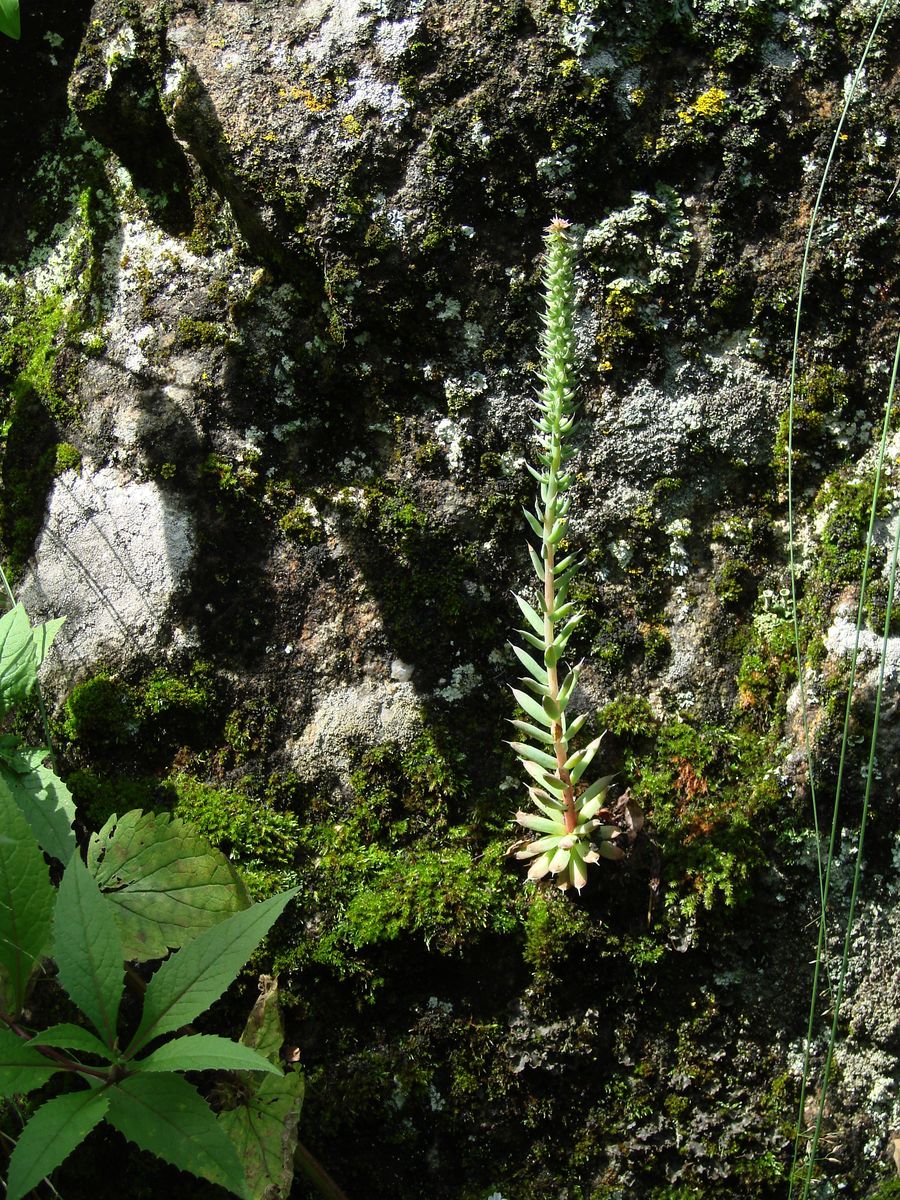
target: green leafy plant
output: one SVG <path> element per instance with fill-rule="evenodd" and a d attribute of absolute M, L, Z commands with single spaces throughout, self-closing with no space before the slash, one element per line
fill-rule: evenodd
<path fill-rule="evenodd" d="M 0 1097 L 11 1098 L 34 1091 L 56 1076 L 78 1076 L 88 1086 L 46 1099 L 26 1124 L 10 1157 L 7 1197 L 22 1197 L 64 1160 L 98 1123 L 106 1121 L 143 1149 L 251 1200 L 287 1196 L 299 1147 L 295 1131 L 303 1093 L 303 1079 L 293 1068 L 283 1075 L 278 1063 L 282 1035 L 275 980 L 267 983 L 262 1016 L 255 1009 L 241 1043 L 185 1028 L 224 993 L 296 891 L 286 891 L 252 907 L 237 870 L 184 821 L 138 810 L 112 817 L 90 841 L 85 864 L 76 846 L 74 802 L 60 779 L 45 763 L 50 749 L 29 749 L 13 734 L 2 734 L 0 746 Z M 38 691 L 37 672 L 63 620 L 32 626 L 21 604 L 0 617 L 0 718 Z M 24 1023 L 30 987 L 47 956 L 56 960 L 58 982 L 84 1019 L 35 1032 Z M 145 988 L 142 1016 L 133 1032 L 120 1042 L 120 1019 L 127 962 L 144 962 L 165 959 Z M 218 1097 L 219 1118 L 181 1071 L 239 1072 L 243 1083 L 235 1097 Z M 141 990 L 141 978 L 131 971 L 131 982 Z"/>
<path fill-rule="evenodd" d="M 536 881 L 552 875 L 560 889 L 582 888 L 587 880 L 586 865 L 601 858 L 620 859 L 624 853 L 612 840 L 620 831 L 603 806 L 612 776 L 600 777 L 585 789 L 580 782 L 601 744 L 602 735 L 575 751 L 571 743 L 588 719 L 586 713 L 569 720 L 567 712 L 577 684 L 581 666 L 573 666 L 560 680 L 560 664 L 571 637 L 584 614 L 567 597 L 580 563 L 576 554 L 564 552 L 573 475 L 564 468 L 575 452 L 569 443 L 575 425 L 574 256 L 567 222 L 556 218 L 546 231 L 544 278 L 546 304 L 539 376 L 543 385 L 536 402 L 539 416 L 532 420 L 539 436 L 538 468 L 527 467 L 540 486 L 534 512 L 524 510 L 527 522 L 540 543 L 539 550 L 529 543 L 529 553 L 539 587 L 535 605 L 518 594 L 515 598 L 529 628 L 518 631 L 530 648 L 512 647 L 527 673 L 513 695 L 529 720 L 513 720 L 515 728 L 538 744 L 511 742 L 530 780 L 528 794 L 537 812 L 518 811 L 516 820 L 539 837 L 518 845 L 515 857 L 532 861 L 527 876 Z"/>
<path fill-rule="evenodd" d="M 18 40 L 20 36 L 20 16 L 18 0 L 0 0 L 0 32 L 14 39 Z"/>
<path fill-rule="evenodd" d="M 132 1036 L 120 1048 L 118 1016 L 124 988 L 123 948 L 113 909 L 78 855 L 71 857 L 55 897 L 41 856 L 32 854 L 19 881 L 32 903 L 0 907 L 0 938 L 8 955 L 21 963 L 18 979 L 51 941 L 60 983 L 91 1026 L 63 1023 L 31 1035 L 10 1013 L 0 1013 L 0 1087 L 6 1096 L 30 1092 L 59 1072 L 80 1077 L 88 1087 L 47 1100 L 24 1127 L 9 1161 L 7 1200 L 20 1200 L 59 1164 L 103 1119 L 134 1143 L 182 1169 L 217 1183 L 242 1198 L 252 1196 L 234 1143 L 195 1088 L 180 1076 L 179 1071 L 236 1070 L 281 1074 L 274 1062 L 249 1046 L 210 1034 L 187 1033 L 146 1050 L 161 1037 L 184 1029 L 224 993 L 296 891 L 290 891 L 238 913 L 201 934 L 162 964 L 147 986 L 142 1016 Z M 15 803 L 0 785 L 0 817 L 16 821 Z M 17 828 L 13 846 L 0 846 L 0 861 L 16 853 L 25 830 Z"/>

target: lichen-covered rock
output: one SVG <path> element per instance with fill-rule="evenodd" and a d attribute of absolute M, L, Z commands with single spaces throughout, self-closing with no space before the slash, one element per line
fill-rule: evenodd
<path fill-rule="evenodd" d="M 121 804 L 188 807 L 243 864 L 259 893 L 299 881 L 302 898 L 274 950 L 310 1082 L 303 1136 L 350 1195 L 495 1200 L 763 1200 L 784 1196 L 795 1130 L 819 888 L 810 799 L 828 838 L 869 512 L 875 498 L 876 528 L 838 829 L 859 821 L 897 507 L 894 473 L 875 497 L 874 454 L 889 375 L 897 264 L 893 235 L 898 124 L 895 12 L 889 10 L 850 108 L 810 253 L 790 445 L 785 420 L 796 295 L 808 224 L 848 79 L 875 15 L 875 5 L 565 0 L 88 0 L 76 6 L 32 5 L 21 44 L 0 46 L 7 95 L 0 188 L 0 545 L 32 617 L 68 616 L 45 680 L 60 758 L 87 821 Z M 571 524 L 584 670 L 574 706 L 597 709 L 606 764 L 644 824 L 623 866 L 604 865 L 578 900 L 524 887 L 504 854 L 521 789 L 507 747 L 513 601 L 529 574 L 521 506 L 529 503 L 540 231 L 557 211 L 574 223 L 581 400 Z M 871 823 L 816 1195 L 877 1196 L 894 1169 L 883 1153 L 900 1117 L 892 1087 L 900 1061 L 896 1024 L 897 637 L 892 627 Z M 62 1194 L 100 1199 L 119 1143 L 75 1162 Z M 788 570 L 785 482 L 791 456 L 804 689 L 799 686 Z M 851 834 L 836 859 L 827 943 L 833 961 L 849 899 Z M 810 1095 L 820 1086 L 828 995 L 815 1018 Z"/>

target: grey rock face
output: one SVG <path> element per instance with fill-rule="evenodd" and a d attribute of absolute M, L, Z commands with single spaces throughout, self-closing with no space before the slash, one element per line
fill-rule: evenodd
<path fill-rule="evenodd" d="M 31 614 L 67 616 L 48 667 L 49 679 L 71 682 L 99 664 L 112 663 L 122 667 L 136 654 L 149 654 L 173 638 L 169 602 L 192 563 L 194 541 L 190 516 L 164 496 L 154 483 L 136 481 L 110 466 L 96 471 L 68 472 L 58 478 L 49 498 L 46 520 L 37 544 L 34 565 L 22 581 L 19 596 Z"/>

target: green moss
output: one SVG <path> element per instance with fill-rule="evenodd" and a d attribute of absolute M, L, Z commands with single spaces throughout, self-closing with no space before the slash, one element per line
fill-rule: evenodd
<path fill-rule="evenodd" d="M 726 608 L 742 608 L 752 596 L 755 586 L 754 574 L 745 563 L 736 559 L 728 559 L 721 567 L 714 578 L 714 591 Z"/>
<path fill-rule="evenodd" d="M 66 738 L 82 747 L 101 752 L 112 747 L 127 744 L 137 735 L 139 728 L 138 712 L 133 691 L 128 685 L 103 672 L 76 685 L 65 702 L 62 731 Z"/>
<path fill-rule="evenodd" d="M 80 450 L 73 444 L 66 442 L 61 442 L 56 445 L 55 464 L 55 471 L 57 475 L 69 470 L 81 471 L 82 457 Z"/>
<path fill-rule="evenodd" d="M 279 526 L 284 534 L 292 541 L 298 544 L 309 546 L 320 544 L 325 541 L 325 532 L 321 520 L 307 505 L 301 504 L 292 508 L 279 519 Z"/>
<path fill-rule="evenodd" d="M 589 913 L 571 904 L 568 898 L 555 891 L 547 890 L 530 894 L 525 921 L 525 943 L 522 957 L 537 974 L 545 973 L 564 962 L 577 946 L 579 953 L 583 953 L 586 945 L 596 938 L 599 932 Z"/>
<path fill-rule="evenodd" d="M 199 348 L 211 346 L 223 346 L 228 344 L 231 339 L 227 329 L 221 324 L 217 322 L 199 320 L 187 317 L 183 317 L 178 320 L 177 335 L 182 346 L 186 348 Z"/>
<path fill-rule="evenodd" d="M 152 777 L 132 778 L 124 775 L 104 776 L 91 770 L 77 769 L 66 774 L 66 781 L 75 802 L 79 818 L 89 830 L 99 830 L 110 816 L 134 809 L 146 811 L 155 809 L 166 802 L 165 790 L 158 780 Z"/>
<path fill-rule="evenodd" d="M 280 811 L 263 797 L 246 790 L 211 785 L 180 771 L 169 778 L 169 785 L 174 790 L 173 814 L 191 822 L 212 845 L 219 848 L 241 867 L 251 891 L 257 895 L 271 894 L 290 883 L 288 873 L 293 867 L 299 840 L 299 822 L 295 813 Z"/>
<path fill-rule="evenodd" d="M 792 428 L 793 470 L 795 485 L 801 486 L 808 481 L 817 468 L 821 468 L 833 453 L 835 438 L 835 423 L 848 409 L 848 379 L 845 372 L 826 364 L 820 364 L 811 368 L 800 380 L 796 388 Z M 778 478 L 783 481 L 786 477 L 789 422 L 789 413 L 786 409 L 780 419 L 774 450 L 774 465 Z"/>
<path fill-rule="evenodd" d="M 135 683 L 129 683 L 103 671 L 75 686 L 64 704 L 61 731 L 77 755 L 86 758 L 117 756 L 128 747 L 148 762 L 178 744 L 203 743 L 215 727 L 218 702 L 208 666 L 198 662 L 184 675 L 177 675 L 161 667 Z"/>
<path fill-rule="evenodd" d="M 648 701 L 643 696 L 625 695 L 605 706 L 598 715 L 598 723 L 603 728 L 618 736 L 626 736 L 631 739 L 652 737 L 658 728 L 658 722 Z"/>
<path fill-rule="evenodd" d="M 828 514 L 821 535 L 815 565 L 815 573 L 819 581 L 829 584 L 845 584 L 857 582 L 861 578 L 864 564 L 866 535 L 874 492 L 874 477 L 870 477 L 847 483 L 833 476 L 816 499 L 816 507 Z M 885 559 L 885 552 L 876 548 L 871 557 L 871 568 L 874 573 Z"/>

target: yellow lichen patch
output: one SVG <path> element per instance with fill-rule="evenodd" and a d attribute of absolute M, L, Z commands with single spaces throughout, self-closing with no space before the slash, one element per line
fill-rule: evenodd
<path fill-rule="evenodd" d="M 357 137 L 362 133 L 363 127 L 358 118 L 353 113 L 347 113 L 341 120 L 341 125 L 344 133 L 351 137 Z"/>
<path fill-rule="evenodd" d="M 723 113 L 728 94 L 720 88 L 712 87 L 697 97 L 689 107 L 677 110 L 677 117 L 686 124 L 693 124 L 698 117 L 706 119 L 719 116 Z"/>
<path fill-rule="evenodd" d="M 305 84 L 291 86 L 287 88 L 278 88 L 279 99 L 285 102 L 302 102 L 310 112 L 317 113 L 326 111 L 333 107 L 335 101 L 330 89 L 327 95 L 317 95 Z"/>

